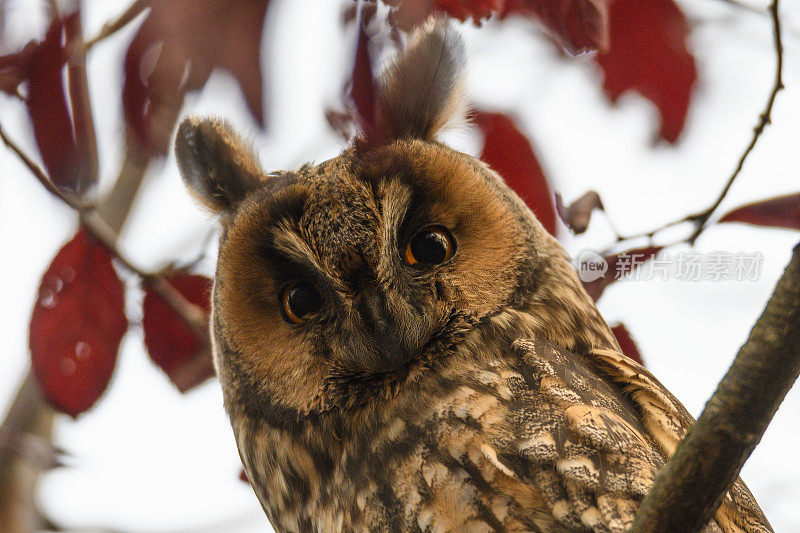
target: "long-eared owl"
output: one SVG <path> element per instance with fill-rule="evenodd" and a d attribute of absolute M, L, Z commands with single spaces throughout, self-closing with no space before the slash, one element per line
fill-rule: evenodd
<path fill-rule="evenodd" d="M 248 147 L 220 120 L 185 119 L 175 139 L 178 163 L 189 189 L 218 217 L 222 230 L 214 289 L 212 323 L 215 362 L 238 447 L 248 478 L 275 529 L 289 531 L 625 531 L 659 470 L 693 421 L 687 411 L 648 371 L 621 354 L 612 333 L 580 283 L 562 248 L 496 173 L 481 162 L 435 141 L 438 131 L 459 114 L 464 47 L 455 32 L 439 25 L 418 34 L 384 73 L 377 91 L 377 124 L 369 139 L 359 138 L 335 159 L 289 171 L 263 173 Z M 727 494 L 706 531 L 771 531 L 769 523 L 740 479 Z"/>

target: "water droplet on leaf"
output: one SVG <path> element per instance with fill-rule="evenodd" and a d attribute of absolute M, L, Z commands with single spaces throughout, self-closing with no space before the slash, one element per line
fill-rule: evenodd
<path fill-rule="evenodd" d="M 48 276 L 43 282 L 44 286 L 56 293 L 60 292 L 63 288 L 64 284 L 61 278 L 53 276 Z"/>
<path fill-rule="evenodd" d="M 40 291 L 39 300 L 39 304 L 43 307 L 50 309 L 54 308 L 57 304 L 58 300 L 54 291 L 47 287 L 42 287 Z"/>
<path fill-rule="evenodd" d="M 75 280 L 76 274 L 75 269 L 70 266 L 67 266 L 62 269 L 61 274 L 62 279 L 65 284 L 69 284 Z"/>
<path fill-rule="evenodd" d="M 65 357 L 61 359 L 60 365 L 62 373 L 66 376 L 70 376 L 74 374 L 76 370 L 76 363 L 71 358 Z"/>
<path fill-rule="evenodd" d="M 75 355 L 80 359 L 86 359 L 92 355 L 92 351 L 91 346 L 87 343 L 83 341 L 79 341 L 75 347 Z"/>

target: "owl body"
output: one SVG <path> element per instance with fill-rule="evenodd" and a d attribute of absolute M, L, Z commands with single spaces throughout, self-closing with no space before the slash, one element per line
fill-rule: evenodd
<path fill-rule="evenodd" d="M 280 531 L 625 531 L 657 473 L 693 420 L 678 401 L 648 372 L 619 353 L 615 339 L 579 281 L 562 248 L 496 173 L 479 161 L 436 142 L 435 135 L 455 111 L 462 52 L 459 38 L 441 26 L 417 36 L 384 76 L 377 96 L 379 121 L 337 158 L 291 171 L 264 174 L 240 140 L 221 121 L 188 119 L 181 125 L 176 142 L 177 159 L 190 190 L 219 217 L 222 229 L 214 292 L 212 325 L 215 361 L 240 455 L 249 479 L 273 526 Z M 736 481 L 706 531 L 770 531 L 768 523 L 742 481 Z"/>
<path fill-rule="evenodd" d="M 288 531 L 565 531 L 586 529 L 584 522 L 623 531 L 653 475 L 664 462 L 651 440 L 643 453 L 637 438 L 645 433 L 630 403 L 577 360 L 545 342 L 513 342 L 521 316 L 499 316 L 466 336 L 463 342 L 471 348 L 444 355 L 444 361 L 411 371 L 404 386 L 384 406 L 362 408 L 355 419 L 338 420 L 336 415 L 312 423 L 278 429 L 256 416 L 238 416 L 237 438 L 251 479 L 261 480 L 254 486 L 274 524 Z M 588 418 L 602 425 L 608 435 L 639 452 L 632 459 L 622 453 L 610 464 L 596 466 L 599 455 L 580 443 L 593 433 L 585 428 Z M 497 326 L 505 321 L 515 329 L 503 333 Z M 484 328 L 491 331 L 491 346 L 486 344 Z M 565 368 L 571 383 L 562 381 Z M 567 489 L 570 478 L 574 478 L 574 487 Z M 559 461 L 564 474 L 556 473 Z"/>

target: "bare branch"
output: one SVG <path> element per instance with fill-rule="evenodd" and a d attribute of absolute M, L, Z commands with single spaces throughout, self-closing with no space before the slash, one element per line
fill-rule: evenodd
<path fill-rule="evenodd" d="M 707 404 L 703 412 L 659 475 L 638 511 L 633 531 L 663 532 L 682 531 L 698 531 L 708 522 L 737 477 L 742 466 L 758 443 L 781 402 L 800 373 L 800 243 L 794 248 L 791 260 L 745 344 L 740 349 L 730 369 Z"/>
<path fill-rule="evenodd" d="M 664 532 L 700 530 L 712 517 L 739 474 L 744 463 L 755 448 L 787 392 L 800 374 L 800 244 L 794 248 L 792 258 L 760 318 L 695 425 L 690 430 L 662 471 L 639 509 L 632 531 Z M 742 154 L 734 171 L 714 204 L 698 215 L 684 220 L 695 222 L 696 229 L 686 242 L 693 243 L 707 226 L 707 221 L 722 202 L 764 129 L 770 122 L 772 108 L 777 94 L 782 88 L 782 62 L 783 52 L 778 0 L 773 0 L 769 9 L 773 23 L 777 61 L 775 81 L 765 109 L 761 115 L 750 143 Z"/>
<path fill-rule="evenodd" d="M 30 462 L 10 449 L 0 449 L 0 530 L 10 532 L 35 531 L 37 524 L 37 515 L 35 511 L 35 488 L 39 477 L 44 469 L 42 465 Z M 43 399 L 35 379 L 29 372 L 20 386 L 0 428 L 0 432 L 7 435 L 30 435 L 46 441 L 51 440 L 54 412 Z"/>
<path fill-rule="evenodd" d="M 200 340 L 208 340 L 208 316 L 202 308 L 190 302 L 179 292 L 161 275 L 146 272 L 137 266 L 119 250 L 115 243 L 117 234 L 102 218 L 93 213 L 88 213 L 81 216 L 81 223 L 113 253 L 115 257 L 124 268 L 136 274 L 162 298 L 166 304 L 176 312 L 192 329 Z"/>
<path fill-rule="evenodd" d="M 109 193 L 103 198 L 96 210 L 99 216 L 111 227 L 121 230 L 135 201 L 139 189 L 150 161 L 148 150 L 144 149 L 132 134 L 128 130 L 125 141 L 125 153 L 121 169 L 118 173 L 118 177 Z"/>

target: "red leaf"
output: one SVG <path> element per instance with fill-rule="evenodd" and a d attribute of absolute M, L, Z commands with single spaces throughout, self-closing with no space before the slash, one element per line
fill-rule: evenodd
<path fill-rule="evenodd" d="M 599 194 L 595 191 L 588 191 L 574 201 L 568 206 L 563 205 L 560 194 L 556 193 L 556 206 L 557 212 L 562 221 L 576 234 L 581 234 L 586 231 L 590 222 L 592 212 L 596 209 L 603 210 L 604 208 Z"/>
<path fill-rule="evenodd" d="M 432 15 L 445 15 L 464 21 L 471 19 L 478 25 L 495 13 L 502 17 L 510 15 L 518 15 L 537 20 L 545 25 L 568 50 L 574 53 L 588 50 L 605 49 L 608 43 L 608 0 L 420 0 L 391 0 L 386 3 L 394 6 L 393 19 L 400 28 L 409 30 L 423 23 Z"/>
<path fill-rule="evenodd" d="M 145 147 L 158 154 L 163 154 L 169 146 L 172 131 L 186 92 L 198 90 L 204 86 L 214 68 L 223 68 L 235 77 L 243 91 L 250 112 L 260 123 L 264 123 L 260 54 L 263 23 L 269 0 L 253 0 L 238 2 L 222 0 L 173 0 L 169 2 L 152 2 L 149 13 L 131 42 L 125 58 L 125 80 L 123 88 L 123 105 L 127 122 Z"/>
<path fill-rule="evenodd" d="M 644 366 L 644 362 L 637 345 L 627 328 L 622 322 L 610 328 L 612 331 L 621 349 L 623 354 Z"/>
<path fill-rule="evenodd" d="M 385 2 L 393 6 L 392 19 L 401 29 L 408 31 L 422 24 L 432 15 L 447 15 L 463 21 L 471 18 L 476 24 L 480 24 L 482 20 L 490 17 L 492 13 L 501 11 L 504 7 L 507 0 L 389 0 Z"/>
<path fill-rule="evenodd" d="M 58 252 L 42 279 L 39 290 L 39 298 L 34 307 L 30 323 L 29 344 L 32 356 L 32 368 L 45 397 L 58 410 L 74 417 L 89 409 L 103 393 L 107 387 L 114 369 L 120 342 L 128 327 L 124 311 L 124 288 L 111 263 L 111 253 L 82 227 L 70 242 Z"/>
<path fill-rule="evenodd" d="M 537 19 L 543 23 L 553 34 L 560 44 L 574 54 L 586 51 L 597 50 L 607 50 L 609 43 L 609 15 L 608 0 L 509 0 L 502 15 L 515 14 Z"/>
<path fill-rule="evenodd" d="M 29 83 L 29 92 L 26 101 L 27 110 L 33 126 L 34 136 L 45 166 L 52 181 L 59 187 L 63 187 L 75 192 L 81 192 L 89 186 L 85 163 L 80 157 L 62 76 L 66 60 L 66 52 L 62 44 L 64 38 L 64 26 L 78 15 L 72 14 L 63 20 L 55 20 L 49 28 L 44 41 L 32 52 L 26 75 Z"/>
<path fill-rule="evenodd" d="M 755 225 L 800 230 L 800 193 L 796 193 L 751 203 L 741 206 L 725 214 L 718 222 L 740 222 Z"/>
<path fill-rule="evenodd" d="M 600 298 L 608 286 L 645 264 L 662 250 L 664 246 L 651 246 L 633 249 L 603 257 L 589 252 L 584 252 L 579 258 L 579 275 L 588 294 L 596 301 Z M 599 266 L 595 268 L 591 268 L 592 263 Z"/>
<path fill-rule="evenodd" d="M 509 186 L 524 200 L 548 232 L 554 235 L 556 226 L 556 214 L 551 191 L 529 141 L 519 130 L 511 119 L 504 114 L 476 111 L 473 120 L 481 129 L 485 136 L 481 159 L 501 175 Z"/>
<path fill-rule="evenodd" d="M 470 18 L 476 23 L 480 23 L 483 19 L 487 19 L 495 12 L 501 11 L 506 3 L 506 0 L 436 0 L 434 3 L 437 10 L 457 19 L 461 21 L 465 21 Z"/>
<path fill-rule="evenodd" d="M 377 90 L 373 74 L 372 63 L 368 48 L 369 38 L 365 30 L 363 21 L 359 20 L 359 30 L 355 58 L 351 80 L 350 97 L 355 109 L 356 121 L 368 143 L 376 134 L 377 126 Z"/>
<path fill-rule="evenodd" d="M 31 60 L 39 45 L 34 42 L 29 42 L 23 49 L 18 52 L 0 56 L 0 91 L 12 96 L 20 96 L 19 85 L 26 81 Z"/>
<path fill-rule="evenodd" d="M 245 471 L 243 469 L 240 471 L 239 478 L 242 482 L 250 484 L 249 483 L 249 479 Z"/>
<path fill-rule="evenodd" d="M 649 100 L 658 108 L 661 118 L 660 137 L 674 143 L 683 129 L 697 72 L 694 58 L 687 48 L 689 28 L 685 17 L 673 0 L 652 0 L 645 2 L 637 0 L 615 0 L 611 3 L 610 20 L 610 45 L 608 50 L 595 56 L 604 76 L 603 89 L 613 103 L 626 91 L 633 90 Z"/>
<path fill-rule="evenodd" d="M 214 375 L 214 371 L 207 340 L 199 338 L 189 325 L 149 287 L 145 285 L 145 295 L 143 303 L 143 318 L 144 342 L 151 360 L 160 367 L 180 390 L 184 392 L 203 382 Z M 166 276 L 167 281 L 190 302 L 210 313 L 211 301 L 212 280 L 204 276 L 191 274 L 183 271 L 176 271 Z"/>

